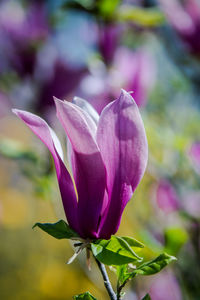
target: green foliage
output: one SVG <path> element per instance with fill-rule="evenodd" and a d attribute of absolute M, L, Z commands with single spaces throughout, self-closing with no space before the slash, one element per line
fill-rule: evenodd
<path fill-rule="evenodd" d="M 133 278 L 137 275 L 151 275 L 155 274 L 159 272 L 172 261 L 176 260 L 176 258 L 165 253 L 161 254 L 156 258 L 152 260 L 142 264 L 137 267 L 135 266 L 126 265 L 118 266 L 116 267 L 116 271 L 118 279 L 118 286 L 124 285 L 125 283 Z"/>
<path fill-rule="evenodd" d="M 98 300 L 96 298 L 92 296 L 89 292 L 85 292 L 87 293 L 80 294 L 73 297 L 75 300 Z"/>
<path fill-rule="evenodd" d="M 149 294 L 147 294 L 141 299 L 144 300 L 151 300 L 151 298 Z"/>
<path fill-rule="evenodd" d="M 129 271 L 128 273 L 129 267 L 128 265 L 122 265 L 114 267 L 116 268 L 116 272 L 118 280 L 118 288 L 121 284 L 122 285 L 130 279 L 130 275 Z M 134 276 L 131 277 L 132 279 Z"/>
<path fill-rule="evenodd" d="M 138 25 L 146 27 L 151 27 L 160 25 L 164 23 L 165 19 L 163 13 L 157 9 L 153 8 L 144 8 L 133 6 L 125 6 L 125 5 L 120 7 L 116 15 L 117 19 L 121 21 L 130 22 L 132 22 Z"/>
<path fill-rule="evenodd" d="M 170 227 L 172 228 L 167 228 L 165 231 L 165 251 L 171 254 L 172 255 L 177 255 L 180 250 L 182 246 L 186 243 L 188 239 L 188 235 L 186 231 L 184 228 L 176 227 Z"/>
<path fill-rule="evenodd" d="M 135 270 L 134 269 L 133 273 L 143 275 L 151 275 L 155 274 L 159 272 L 166 266 L 171 262 L 176 260 L 177 259 L 173 256 L 168 255 L 167 253 L 162 253 L 164 254 L 161 254 L 156 258 L 141 265 Z"/>
<path fill-rule="evenodd" d="M 79 236 L 75 231 L 71 229 L 67 223 L 63 220 L 61 220 L 55 223 L 36 223 L 33 227 L 33 228 L 38 227 L 49 234 L 50 235 L 58 239 L 68 239 L 77 237 L 78 238 Z"/>
<path fill-rule="evenodd" d="M 144 248 L 144 244 L 135 239 L 131 237 L 128 237 L 124 236 L 126 237 L 122 236 L 124 237 L 120 237 L 127 242 L 131 247 L 140 248 Z"/>
<path fill-rule="evenodd" d="M 121 265 L 129 263 L 135 261 L 140 261 L 143 259 L 137 255 L 132 248 L 137 247 L 141 248 L 143 245 L 139 242 L 131 238 L 125 237 L 120 237 L 112 236 L 110 240 L 98 240 L 92 243 L 91 246 L 92 251 L 94 256 L 101 262 L 107 265 Z"/>

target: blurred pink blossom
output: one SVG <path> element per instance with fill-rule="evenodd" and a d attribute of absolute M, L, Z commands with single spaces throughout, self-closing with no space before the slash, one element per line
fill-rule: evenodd
<path fill-rule="evenodd" d="M 182 300 L 182 297 L 180 288 L 178 283 L 175 277 L 172 272 L 168 270 L 169 271 L 164 271 L 155 276 L 157 277 L 155 278 L 154 279 L 153 283 L 151 286 L 149 294 L 150 294 L 152 300 Z"/>
<path fill-rule="evenodd" d="M 169 181 L 165 180 L 160 180 L 160 181 L 157 187 L 156 194 L 156 199 L 158 207 L 166 213 L 170 213 L 177 210 L 179 207 L 179 201 L 178 196 L 175 189 Z"/>
<path fill-rule="evenodd" d="M 42 40 L 46 38 L 48 34 L 48 26 L 47 13 L 46 15 L 44 4 L 39 2 L 31 4 L 25 9 L 19 2 L 10 0 L 8 1 L 3 1 L 0 5 L 0 50 L 3 56 L 3 60 L 7 61 L 7 66 L 5 67 L 10 67 L 16 71 L 22 77 L 28 74 L 33 74 L 36 60 L 37 43 Z"/>
<path fill-rule="evenodd" d="M 198 191 L 193 191 L 189 193 L 188 193 L 183 197 L 182 201 L 183 209 L 192 216 L 196 218 L 199 218 L 200 214 L 200 192 Z"/>
<path fill-rule="evenodd" d="M 190 150 L 189 151 L 189 157 L 191 160 L 193 166 L 195 170 L 199 173 L 200 173 L 200 142 L 198 141 L 196 142 L 194 142 L 191 146 Z"/>
<path fill-rule="evenodd" d="M 150 53 L 143 49 L 138 49 L 136 52 L 124 47 L 122 47 L 117 50 L 114 60 L 113 67 L 113 81 L 117 86 L 117 91 L 120 85 L 128 91 L 133 91 L 133 97 L 136 102 L 138 106 L 145 106 L 148 100 L 148 95 L 152 88 L 155 82 L 156 76 L 156 72 L 155 63 L 153 58 Z"/>
<path fill-rule="evenodd" d="M 45 37 L 48 32 L 48 27 L 47 18 L 43 4 L 38 2 L 30 5 L 27 10 L 17 1 L 13 1 L 9 0 L 10 1 L 2 1 L 0 8 L 0 28 L 6 31 L 6 34 L 16 41 L 23 43 L 26 43 L 26 39 L 31 40 L 39 39 Z"/>
<path fill-rule="evenodd" d="M 113 63 L 108 69 L 102 64 L 97 63 L 97 66 L 92 68 L 91 73 L 85 77 L 81 83 L 81 91 L 84 98 L 88 98 L 97 111 L 100 113 L 105 106 L 113 99 L 113 97 L 117 98 L 118 90 L 122 87 L 130 92 L 133 91 L 132 96 L 139 107 L 143 106 L 147 103 L 149 94 L 154 85 L 156 78 L 156 69 L 153 57 L 146 51 L 142 49 L 135 51 L 130 50 L 124 47 L 120 47 L 116 52 Z M 91 89 L 87 89 L 89 85 Z"/>
<path fill-rule="evenodd" d="M 199 35 L 200 27 L 200 5 L 199 1 L 195 0 L 186 0 L 183 5 L 180 0 L 159 0 L 161 6 L 168 18 L 170 22 L 176 31 L 185 43 L 185 44 L 192 53 L 199 54 L 200 52 L 200 39 Z"/>

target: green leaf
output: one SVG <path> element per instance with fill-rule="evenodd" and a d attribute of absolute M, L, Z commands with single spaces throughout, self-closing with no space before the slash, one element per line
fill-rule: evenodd
<path fill-rule="evenodd" d="M 36 223 L 33 227 L 33 228 L 38 227 L 49 234 L 50 235 L 58 239 L 69 239 L 75 237 L 79 237 L 79 236 L 75 231 L 71 229 L 67 223 L 63 220 L 61 220 L 55 223 Z"/>
<path fill-rule="evenodd" d="M 170 227 L 165 230 L 165 251 L 171 254 L 172 255 L 177 255 L 180 250 L 182 246 L 186 243 L 188 239 L 188 235 L 186 231 L 182 228 L 178 227 Z"/>
<path fill-rule="evenodd" d="M 164 23 L 165 19 L 164 15 L 162 12 L 155 8 L 147 8 L 135 7 L 127 5 L 125 5 L 120 7 L 116 14 L 116 18 L 120 21 L 129 21 L 142 26 L 146 26 L 151 27 L 160 25 Z"/>
<path fill-rule="evenodd" d="M 128 272 L 128 266 L 127 264 L 125 265 L 116 266 L 117 275 L 118 279 L 118 286 L 122 285 L 125 281 L 130 279 L 135 276 L 131 276 L 130 278 L 130 272 Z"/>
<path fill-rule="evenodd" d="M 110 240 L 98 240 L 90 245 L 94 256 L 101 262 L 107 265 L 121 265 L 129 263 L 135 261 L 140 261 L 143 259 L 137 255 L 126 240 L 122 238 L 114 236 L 112 236 Z"/>
<path fill-rule="evenodd" d="M 137 269 L 132 272 L 132 274 L 149 275 L 155 274 L 159 272 L 166 266 L 171 262 L 176 260 L 177 259 L 173 256 L 168 255 L 167 253 L 163 253 L 156 258 L 139 266 Z"/>
<path fill-rule="evenodd" d="M 141 299 L 144 300 L 151 300 L 151 298 L 149 294 L 147 294 Z"/>
<path fill-rule="evenodd" d="M 131 247 L 140 248 L 144 248 L 144 244 L 135 239 L 131 237 L 126 237 L 127 236 L 123 237 L 120 237 L 127 242 L 130 246 Z"/>
<path fill-rule="evenodd" d="M 73 299 L 78 300 L 98 300 L 96 298 L 92 296 L 89 292 L 85 292 L 87 293 L 80 294 L 73 297 Z"/>

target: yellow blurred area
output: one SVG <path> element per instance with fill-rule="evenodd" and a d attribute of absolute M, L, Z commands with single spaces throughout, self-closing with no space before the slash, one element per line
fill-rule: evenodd
<path fill-rule="evenodd" d="M 16 140 L 17 141 L 21 141 L 19 142 L 26 146 L 32 141 L 32 134 L 31 136 L 30 131 L 19 119 L 15 118 L 17 117 L 13 114 L 0 119 L 0 137 L 2 138 L 4 137 Z"/>
<path fill-rule="evenodd" d="M 30 220 L 30 208 L 28 204 L 27 197 L 22 193 L 18 191 L 13 189 L 14 190 L 1 190 L 1 221 L 2 225 L 6 228 L 11 229 L 23 228 Z"/>

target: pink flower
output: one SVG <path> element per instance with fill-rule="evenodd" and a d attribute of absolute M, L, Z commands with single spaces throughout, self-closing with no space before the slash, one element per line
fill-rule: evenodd
<path fill-rule="evenodd" d="M 55 99 L 58 119 L 61 123 L 70 142 L 70 155 L 73 177 L 73 181 L 64 163 L 61 147 L 58 139 L 55 134 L 45 121 L 39 117 L 28 112 L 18 110 L 14 110 L 18 117 L 22 119 L 25 123 L 42 141 L 50 151 L 54 159 L 59 186 L 66 216 L 70 226 L 84 238 L 108 238 L 118 230 L 124 208 L 132 196 L 144 173 L 147 163 L 148 149 L 146 136 L 142 120 L 136 104 L 130 94 L 122 90 L 120 97 L 106 106 L 102 112 L 97 123 L 94 122 L 97 118 L 92 119 L 88 113 L 80 107 L 90 107 L 88 103 L 83 100 L 79 99 L 79 105 Z"/>

